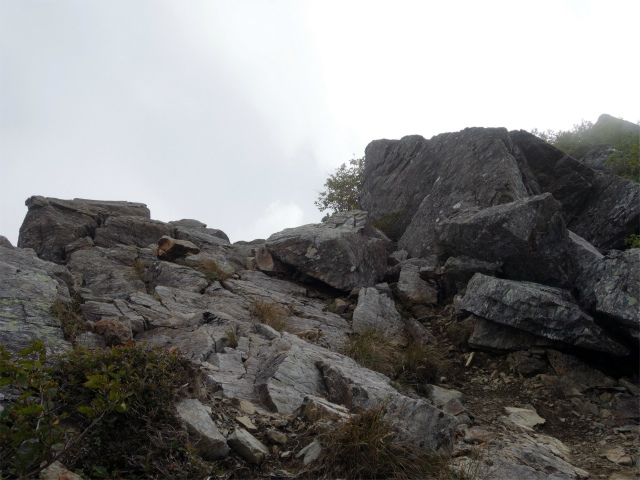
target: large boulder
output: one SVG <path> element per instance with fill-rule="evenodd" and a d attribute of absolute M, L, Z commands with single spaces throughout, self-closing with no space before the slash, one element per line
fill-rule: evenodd
<path fill-rule="evenodd" d="M 564 290 L 533 283 L 499 279 L 476 273 L 469 283 L 461 306 L 462 310 L 493 322 L 512 327 L 555 341 L 560 341 L 570 346 L 574 346 L 620 356 L 628 355 L 628 349 L 611 339 L 607 335 L 594 321 L 592 317 L 582 311 L 571 294 Z"/>
<path fill-rule="evenodd" d="M 69 200 L 63 200 L 38 196 L 32 196 L 25 203 L 28 208 L 28 212 L 20 229 L 18 247 L 25 248 L 33 248 L 40 258 L 62 264 L 65 259 L 65 246 L 77 240 L 87 236 L 93 238 L 98 227 L 103 224 L 109 217 L 118 216 L 132 216 L 150 219 L 150 212 L 145 204 L 120 201 L 100 201 L 79 199 Z"/>
<path fill-rule="evenodd" d="M 323 223 L 286 229 L 269 237 L 265 245 L 274 260 L 294 269 L 298 272 L 321 281 L 337 289 L 348 291 L 357 286 L 373 286 L 381 280 L 386 269 L 386 259 L 392 248 L 392 242 L 371 225 L 367 212 L 357 211 L 336 213 Z"/>
<path fill-rule="evenodd" d="M 377 289 L 373 287 L 368 287 L 360 290 L 358 297 L 358 303 L 353 313 L 352 326 L 354 332 L 361 333 L 371 329 L 382 330 L 392 343 L 404 346 L 408 343 L 408 336 L 406 332 L 404 323 L 392 300 L 387 295 L 379 293 Z"/>
<path fill-rule="evenodd" d="M 59 305 L 57 311 L 63 311 L 70 306 L 71 300 L 67 284 L 54 272 L 65 269 L 61 266 L 47 261 L 40 260 L 32 249 L 24 249 L 9 247 L 0 247 L 0 344 L 13 353 L 17 353 L 34 340 L 39 339 L 44 341 L 49 351 L 59 353 L 69 348 L 71 344 L 65 340 L 61 326 L 61 320 L 53 313 L 51 307 L 55 304 Z"/>
<path fill-rule="evenodd" d="M 405 137 L 400 140 L 378 140 L 370 143 L 365 150 L 365 170 L 360 202 L 362 208 L 370 212 L 373 219 L 384 222 L 391 218 L 395 219 L 393 229 L 402 235 L 399 241 L 399 247 L 406 250 L 414 257 L 424 257 L 435 253 L 435 225 L 445 219 L 469 208 L 479 207 L 483 208 L 509 202 L 542 192 L 533 184 L 529 184 L 519 165 L 520 159 L 514 156 L 513 146 L 506 129 L 469 128 L 459 132 L 442 134 L 427 140 L 420 136 Z"/>
<path fill-rule="evenodd" d="M 468 212 L 444 221 L 437 228 L 439 249 L 444 259 L 453 256 L 466 256 L 493 263 L 502 262 L 502 271 L 507 278 L 518 280 L 527 280 L 554 286 L 569 286 L 570 282 L 567 261 L 568 232 L 563 221 L 558 204 L 550 193 L 546 193 L 482 210 L 476 213 Z"/>
<path fill-rule="evenodd" d="M 552 193 L 561 205 L 561 211 L 568 228 L 600 249 L 624 248 L 624 239 L 630 235 L 638 232 L 640 223 L 640 184 L 634 182 L 604 171 L 597 171 L 569 156 L 526 131 L 514 131 L 509 134 L 525 157 L 542 191 Z"/>

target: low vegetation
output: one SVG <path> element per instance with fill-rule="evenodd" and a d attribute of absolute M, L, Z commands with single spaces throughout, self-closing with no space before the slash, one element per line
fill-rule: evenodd
<path fill-rule="evenodd" d="M 400 439 L 392 416 L 387 415 L 386 408 L 382 406 L 355 415 L 349 420 L 341 424 L 333 431 L 324 435 L 325 453 L 322 462 L 321 473 L 328 478 L 369 479 L 377 479 L 390 478 L 399 479 L 432 478 L 441 471 L 442 461 L 421 451 L 415 446 Z"/>
<path fill-rule="evenodd" d="M 251 310 L 252 315 L 258 318 L 263 323 L 280 332 L 284 330 L 288 325 L 289 312 L 283 307 L 275 303 L 271 303 L 260 300 L 254 300 Z"/>
<path fill-rule="evenodd" d="M 0 345 L 0 386 L 8 386 L 19 395 L 17 401 L 0 412 L 0 470 L 5 475 L 32 477 L 44 466 L 64 457 L 64 463 L 84 476 L 97 478 L 197 478 L 203 471 L 204 464 L 189 448 L 186 433 L 175 415 L 175 402 L 186 395 L 197 396 L 198 392 L 185 387 L 191 385 L 198 390 L 199 380 L 190 362 L 177 353 L 130 344 L 125 346 L 93 351 L 78 347 L 59 357 L 47 358 L 45 345 L 37 340 L 14 357 Z"/>
<path fill-rule="evenodd" d="M 575 124 L 572 130 L 562 131 L 556 131 L 548 130 L 544 132 L 534 129 L 532 133 L 553 145 L 567 154 L 579 159 L 583 157 L 593 148 L 606 146 L 613 147 L 614 152 L 610 154 L 607 163 L 615 174 L 640 183 L 640 145 L 638 133 L 632 128 L 621 127 L 617 122 L 607 121 L 599 121 L 595 126 L 592 122 L 583 120 L 580 124 Z M 633 128 L 633 123 L 628 125 Z"/>
<path fill-rule="evenodd" d="M 446 369 L 446 363 L 439 351 L 428 345 L 419 345 L 413 341 L 406 349 L 390 343 L 383 330 L 377 329 L 369 329 L 352 338 L 344 344 L 340 350 L 341 353 L 353 359 L 361 365 L 372 370 L 377 371 L 394 379 L 403 385 L 412 387 L 419 391 L 423 389 L 425 384 L 436 380 L 438 376 Z"/>
<path fill-rule="evenodd" d="M 625 245 L 628 246 L 628 249 L 639 248 L 640 248 L 640 235 L 631 234 L 628 238 L 625 239 Z"/>
<path fill-rule="evenodd" d="M 76 335 L 87 331 L 87 329 L 80 308 L 80 297 L 72 297 L 71 302 L 69 303 L 64 303 L 58 300 L 54 301 L 50 307 L 50 311 L 55 318 L 57 318 L 60 323 L 64 338 L 74 344 L 76 343 Z"/>

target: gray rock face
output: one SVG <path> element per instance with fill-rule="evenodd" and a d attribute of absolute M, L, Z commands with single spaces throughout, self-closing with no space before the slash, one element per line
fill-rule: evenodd
<path fill-rule="evenodd" d="M 496 263 L 486 262 L 465 256 L 458 257 L 449 257 L 446 261 L 441 270 L 444 295 L 447 298 L 452 298 L 457 293 L 466 288 L 469 281 L 475 273 L 481 273 L 485 275 L 494 276 L 498 273 L 501 273 L 501 263 Z"/>
<path fill-rule="evenodd" d="M 158 242 L 158 239 L 164 236 L 170 236 L 173 230 L 171 226 L 163 222 L 138 216 L 123 215 L 121 216 L 109 217 L 101 226 L 96 229 L 94 241 L 96 246 L 107 247 L 112 247 L 118 245 L 134 245 L 140 247 L 147 247 Z"/>
<path fill-rule="evenodd" d="M 400 299 L 408 305 L 433 305 L 437 303 L 438 299 L 438 290 L 420 277 L 420 267 L 407 263 L 403 263 L 401 269 L 397 285 L 397 294 Z"/>
<path fill-rule="evenodd" d="M 542 337 L 587 349 L 604 352 L 615 355 L 625 355 L 629 353 L 627 349 L 609 338 L 601 328 L 596 325 L 591 317 L 580 310 L 573 297 L 567 291 L 528 282 L 519 282 L 494 278 L 477 273 L 469 283 L 461 308 L 465 311 L 500 324 L 511 326 Z"/>
<path fill-rule="evenodd" d="M 8 247 L 0 247 L 0 344 L 6 347 L 11 353 L 16 353 L 37 338 L 43 340 L 50 351 L 59 354 L 71 346 L 64 338 L 59 320 L 49 311 L 53 303 L 58 302 L 69 305 L 71 301 L 68 289 L 65 283 L 51 273 L 53 269 L 66 269 L 58 265 L 38 259 L 33 250 Z"/>
<path fill-rule="evenodd" d="M 408 343 L 408 337 L 405 330 L 405 325 L 392 300 L 386 295 L 379 293 L 377 289 L 373 287 L 362 288 L 359 293 L 357 306 L 353 313 L 352 327 L 354 332 L 361 333 L 369 329 L 377 329 L 385 332 L 391 342 L 404 346 Z"/>
<path fill-rule="evenodd" d="M 525 131 L 518 131 L 509 133 L 514 142 L 526 157 L 529 165 L 542 191 L 552 193 L 561 206 L 562 214 L 568 228 L 597 247 L 603 249 L 624 248 L 623 239 L 638 231 L 640 220 L 640 184 L 631 181 L 603 171 L 595 171 L 577 160 L 567 156 L 559 150 Z"/>
<path fill-rule="evenodd" d="M 371 226 L 367 213 L 360 211 L 333 214 L 325 223 L 287 229 L 273 235 L 267 240 L 266 247 L 273 258 L 305 275 L 318 279 L 340 290 L 349 291 L 357 286 L 373 286 L 381 280 L 386 268 L 386 260 L 391 248 L 391 241 Z"/>
<path fill-rule="evenodd" d="M 536 335 L 530 332 L 477 317 L 471 315 L 476 324 L 468 341 L 470 347 L 493 350 L 524 350 L 533 347 L 544 347 L 561 348 L 564 346 L 563 342 L 551 340 L 551 339 Z"/>
<path fill-rule="evenodd" d="M 207 460 L 214 460 L 225 457 L 229 454 L 230 450 L 226 440 L 218 430 L 203 405 L 196 399 L 184 399 L 176 407 L 180 418 L 186 425 L 190 435 L 194 437 L 196 446 L 199 454 L 203 458 Z"/>
<path fill-rule="evenodd" d="M 442 134 L 427 140 L 419 136 L 405 137 L 398 141 L 378 140 L 370 143 L 365 150 L 365 172 L 360 202 L 363 209 L 368 211 L 374 220 L 395 214 L 398 218 L 399 230 L 404 232 L 399 242 L 399 247 L 408 251 L 413 257 L 424 257 L 435 252 L 435 225 L 446 218 L 470 208 L 479 207 L 483 208 L 509 202 L 540 193 L 536 186 L 523 181 L 519 158 L 515 155 L 513 143 L 505 129 L 470 128 L 459 132 Z"/>
<path fill-rule="evenodd" d="M 583 295 L 583 301 L 599 314 L 603 315 L 611 322 L 630 333 L 630 340 L 636 337 L 640 326 L 640 249 L 636 248 L 624 252 L 612 251 L 604 258 L 597 262 L 592 264 L 592 268 L 585 275 Z"/>
<path fill-rule="evenodd" d="M 229 245 L 230 243 L 229 237 L 221 230 L 217 229 L 207 228 L 207 225 L 197 220 L 189 219 L 181 219 L 183 220 L 172 221 L 168 223 L 176 228 L 176 238 L 191 241 L 201 248 L 207 244 L 216 245 Z M 222 240 L 222 242 L 218 242 L 217 240 Z M 200 245 L 197 243 L 199 242 L 203 243 Z"/>
<path fill-rule="evenodd" d="M 555 286 L 569 286 L 569 276 L 567 264 L 567 252 L 568 234 L 557 203 L 549 193 L 485 209 L 477 213 L 466 213 L 442 222 L 437 228 L 438 234 L 438 244 L 443 257 L 463 255 L 494 263 L 501 262 L 504 275 L 515 280 L 528 280 Z"/>
<path fill-rule="evenodd" d="M 9 240 L 4 236 L 1 236 L 0 234 L 0 247 L 13 247 L 13 246 Z"/>
<path fill-rule="evenodd" d="M 29 210 L 21 227 L 18 243 L 18 247 L 25 248 L 33 248 L 40 258 L 58 263 L 62 263 L 65 258 L 65 246 L 76 240 L 86 236 L 93 237 L 97 228 L 110 217 L 125 215 L 150 219 L 150 213 L 145 204 L 126 202 L 99 201 L 78 199 L 70 200 L 63 200 L 38 196 L 32 196 L 25 202 Z"/>
<path fill-rule="evenodd" d="M 94 295 L 118 298 L 125 298 L 131 293 L 137 291 L 146 291 L 145 282 L 136 272 L 136 261 L 139 257 L 139 253 L 135 246 L 118 246 L 111 248 L 96 247 L 73 252 L 68 260 L 67 266 L 79 284 L 91 290 Z"/>
<path fill-rule="evenodd" d="M 408 251 L 412 257 L 426 257 L 435 252 L 435 225 L 466 210 L 477 210 L 548 192 L 552 193 L 561 206 L 561 213 L 568 228 L 600 249 L 623 248 L 623 239 L 638 231 L 640 220 L 640 185 L 606 172 L 595 171 L 528 132 L 493 129 L 471 128 L 459 132 L 442 134 L 427 140 L 419 136 L 410 136 L 397 140 L 378 140 L 370 143 L 365 150 L 365 169 L 360 205 L 375 220 L 394 221 L 394 230 L 400 232 L 399 247 Z"/>

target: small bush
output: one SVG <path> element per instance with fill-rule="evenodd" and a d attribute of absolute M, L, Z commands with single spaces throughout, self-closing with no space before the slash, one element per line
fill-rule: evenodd
<path fill-rule="evenodd" d="M 67 465 L 98 476 L 161 478 L 193 478 L 202 474 L 203 463 L 189 450 L 186 432 L 175 415 L 175 402 L 191 393 L 184 387 L 191 385 L 198 390 L 197 372 L 190 362 L 176 353 L 132 344 L 102 350 L 90 351 L 79 347 L 47 363 L 45 344 L 36 340 L 33 345 L 19 353 L 16 360 L 0 345 L 0 385 L 11 385 L 20 392 L 19 400 L 3 410 L 0 416 L 0 471 L 20 475 L 35 473 L 42 461 L 45 465 L 63 456 Z M 31 438 L 37 441 L 23 443 Z"/>
<path fill-rule="evenodd" d="M 134 266 L 134 273 L 137 279 L 141 280 L 142 282 L 147 283 L 147 267 L 144 263 L 140 258 L 136 258 Z"/>
<path fill-rule="evenodd" d="M 254 300 L 251 313 L 263 323 L 271 327 L 277 331 L 283 331 L 288 325 L 289 312 L 278 304 L 265 302 L 260 300 Z"/>
<path fill-rule="evenodd" d="M 405 219 L 405 213 L 402 211 L 397 211 L 395 212 L 391 212 L 376 219 L 371 222 L 373 226 L 381 231 L 390 239 L 396 242 L 398 241 L 404 232 L 403 231 L 402 226 Z"/>
<path fill-rule="evenodd" d="M 326 434 L 323 438 L 325 452 L 320 469 L 322 474 L 330 478 L 369 479 L 393 478 L 398 479 L 433 478 L 434 470 L 440 469 L 438 463 L 415 446 L 399 439 L 393 420 L 386 417 L 386 408 L 382 406 L 353 416 L 349 421 L 339 424 L 335 431 Z"/>
<path fill-rule="evenodd" d="M 75 345 L 76 335 L 88 331 L 79 307 L 80 301 L 79 297 L 73 297 L 71 303 L 67 304 L 56 300 L 50 307 L 51 312 L 59 321 L 63 332 L 64 338 Z"/>
<path fill-rule="evenodd" d="M 627 249 L 640 248 L 640 235 L 633 234 L 626 238 L 624 243 L 630 248 Z"/>
<path fill-rule="evenodd" d="M 364 367 L 377 371 L 391 377 L 396 374 L 398 367 L 398 361 L 400 354 L 399 348 L 390 343 L 382 330 L 372 328 L 365 331 L 347 341 L 338 352 L 344 355 L 348 356 Z"/>

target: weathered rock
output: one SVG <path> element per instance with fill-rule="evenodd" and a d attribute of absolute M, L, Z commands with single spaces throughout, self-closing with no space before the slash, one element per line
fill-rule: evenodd
<path fill-rule="evenodd" d="M 245 430 L 241 428 L 237 428 L 227 439 L 229 445 L 237 454 L 250 463 L 257 465 L 261 465 L 264 461 L 269 452 L 268 448 L 262 443 Z"/>
<path fill-rule="evenodd" d="M 438 292 L 436 288 L 428 283 L 420 277 L 420 267 L 408 263 L 402 265 L 396 289 L 398 297 L 409 306 L 414 305 L 432 305 L 437 303 L 438 297 Z"/>
<path fill-rule="evenodd" d="M 180 418 L 186 425 L 190 435 L 194 436 L 196 445 L 199 455 L 206 460 L 214 460 L 225 457 L 229 454 L 230 449 L 225 439 L 216 427 L 207 411 L 198 399 L 184 399 L 176 407 Z"/>
<path fill-rule="evenodd" d="M 275 266 L 271 255 L 264 245 L 256 247 L 255 259 L 256 265 L 261 271 L 265 271 L 270 272 L 274 270 Z"/>
<path fill-rule="evenodd" d="M 450 216 L 474 207 L 483 208 L 513 201 L 540 192 L 526 182 L 526 176 L 521 173 L 519 163 L 522 163 L 513 150 L 513 144 L 505 129 L 470 128 L 459 132 L 442 134 L 427 140 L 417 135 L 405 137 L 398 141 L 378 140 L 370 143 L 365 150 L 365 171 L 360 200 L 362 208 L 370 212 L 373 219 L 395 218 L 395 227 L 402 235 L 399 242 L 399 248 L 407 250 L 412 257 L 422 257 L 435 253 L 435 225 Z"/>
<path fill-rule="evenodd" d="M 200 249 L 196 245 L 189 241 L 185 240 L 178 240 L 166 235 L 157 240 L 158 246 L 158 257 L 165 260 L 172 261 L 181 258 L 200 253 Z"/>
<path fill-rule="evenodd" d="M 195 293 L 202 293 L 209 284 L 209 282 L 204 274 L 190 267 L 163 261 L 154 262 L 150 277 L 150 286 L 154 288 L 158 286 L 172 287 Z"/>
<path fill-rule="evenodd" d="M 73 252 L 67 262 L 67 267 L 71 272 L 79 285 L 83 285 L 95 295 L 116 298 L 125 298 L 133 292 L 146 290 L 144 278 L 136 272 L 136 262 L 139 258 L 140 252 L 135 246 L 120 246 L 107 249 L 98 247 L 80 250 Z"/>
<path fill-rule="evenodd" d="M 126 202 L 121 202 L 86 200 L 82 199 L 66 200 L 33 196 L 25 202 L 29 210 L 21 227 L 18 246 L 22 248 L 33 248 L 40 258 L 58 263 L 62 263 L 65 259 L 65 246 L 80 238 L 88 236 L 93 238 L 96 230 L 108 217 L 125 215 L 150 219 L 150 213 L 145 204 Z"/>
<path fill-rule="evenodd" d="M 267 437 L 270 443 L 275 444 L 282 445 L 286 445 L 288 442 L 288 437 L 283 433 L 276 430 L 272 428 L 267 428 L 265 431 Z"/>
<path fill-rule="evenodd" d="M 551 192 L 561 206 L 562 215 L 568 228 L 600 249 L 624 248 L 624 239 L 634 233 L 638 233 L 640 221 L 640 184 L 606 172 L 596 171 L 525 131 L 509 132 L 511 138 L 525 157 L 542 192 Z"/>
<path fill-rule="evenodd" d="M 584 276 L 581 300 L 596 312 L 606 317 L 610 324 L 617 326 L 618 330 L 627 331 L 629 339 L 633 342 L 637 338 L 640 327 L 640 248 L 634 248 L 624 252 L 612 251 L 605 257 L 596 262 L 592 262 L 591 267 Z"/>
<path fill-rule="evenodd" d="M 486 262 L 465 256 L 458 257 L 449 257 L 443 266 L 440 271 L 444 290 L 444 297 L 451 298 L 457 293 L 465 289 L 469 281 L 475 273 L 480 273 L 490 276 L 496 276 L 497 273 L 501 273 L 501 263 L 494 263 Z"/>
<path fill-rule="evenodd" d="M 408 342 L 404 323 L 393 302 L 388 296 L 380 294 L 377 289 L 373 287 L 361 289 L 358 298 L 358 304 L 353 313 L 352 327 L 354 332 L 361 333 L 371 329 L 382 330 L 390 342 L 399 345 L 406 346 Z"/>
<path fill-rule="evenodd" d="M 557 203 L 551 194 L 541 195 L 485 209 L 476 213 L 470 212 L 441 222 L 436 229 L 438 233 L 438 244 L 444 258 L 463 255 L 494 263 L 502 262 L 502 272 L 508 279 L 533 281 L 553 286 L 570 286 L 570 280 L 566 266 L 568 234 Z"/>
<path fill-rule="evenodd" d="M 303 464 L 306 465 L 319 458 L 322 452 L 322 446 L 318 440 L 313 440 L 311 443 L 302 449 L 296 454 L 296 458 L 303 457 Z"/>
<path fill-rule="evenodd" d="M 441 406 L 453 399 L 463 402 L 465 399 L 465 395 L 461 392 L 456 390 L 443 388 L 436 385 L 426 385 L 426 390 L 428 397 L 432 400 L 433 404 L 437 406 Z"/>
<path fill-rule="evenodd" d="M 348 419 L 350 416 L 349 410 L 344 407 L 330 402 L 322 398 L 311 395 L 305 396 L 305 398 L 300 408 L 300 415 L 307 420 L 314 423 L 318 421 L 335 421 Z"/>
<path fill-rule="evenodd" d="M 109 217 L 103 224 L 96 229 L 94 240 L 96 246 L 108 248 L 118 245 L 134 245 L 140 247 L 146 247 L 157 242 L 160 237 L 171 234 L 173 230 L 171 226 L 163 222 L 138 216 L 123 215 Z"/>
<path fill-rule="evenodd" d="M 207 228 L 205 224 L 195 220 L 180 220 L 169 222 L 169 224 L 175 227 L 172 236 L 177 239 L 189 241 L 201 249 L 205 251 L 218 247 L 230 245 L 229 238 L 222 230 Z"/>
<path fill-rule="evenodd" d="M 543 424 L 547 421 L 539 416 L 536 411 L 532 409 L 513 407 L 504 407 L 508 415 L 508 419 L 517 425 L 525 427 L 527 429 L 533 429 L 536 425 Z"/>
<path fill-rule="evenodd" d="M 626 452 L 623 447 L 617 447 L 607 451 L 603 454 L 608 460 L 619 465 L 631 466 L 633 463 L 631 458 Z"/>
<path fill-rule="evenodd" d="M 615 355 L 625 355 L 629 353 L 626 348 L 608 337 L 601 328 L 596 325 L 591 317 L 580 310 L 569 292 L 559 289 L 529 282 L 518 282 L 490 277 L 477 273 L 469 283 L 462 305 L 463 310 L 494 322 L 514 327 L 545 338 L 588 349 L 600 351 Z"/>
<path fill-rule="evenodd" d="M 468 340 L 468 345 L 475 348 L 481 348 L 493 350 L 521 350 L 533 347 L 548 347 L 561 348 L 565 345 L 562 342 L 536 335 L 527 331 L 501 324 L 471 315 L 471 318 L 475 323 L 473 330 Z"/>
<path fill-rule="evenodd" d="M 13 247 L 13 246 L 9 240 L 4 236 L 0 235 L 0 247 L 6 247 L 10 248 Z"/>
<path fill-rule="evenodd" d="M 60 321 L 51 310 L 51 306 L 56 303 L 62 306 L 71 304 L 69 291 L 65 283 L 52 272 L 59 270 L 67 270 L 63 267 L 37 258 L 33 250 L 10 247 L 0 247 L 0 343 L 13 353 L 17 353 L 35 339 L 43 340 L 49 350 L 55 353 L 61 353 L 70 347 L 63 334 Z"/>
<path fill-rule="evenodd" d="M 348 291 L 357 286 L 373 286 L 381 280 L 386 268 L 386 259 L 392 244 L 383 234 L 372 227 L 366 212 L 354 211 L 333 214 L 325 223 L 287 229 L 270 237 L 265 244 L 273 259 L 293 268 L 303 274 L 317 279 L 341 290 Z"/>

